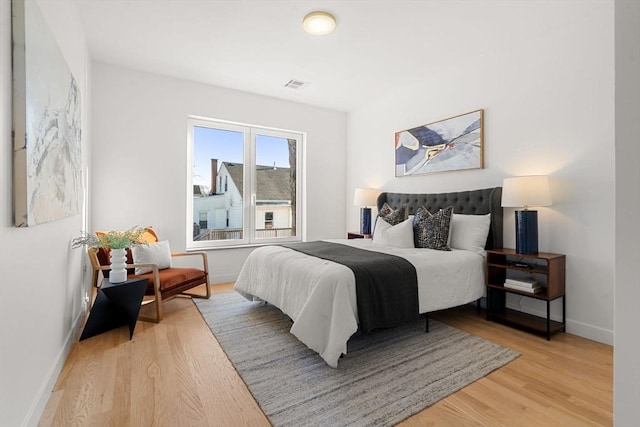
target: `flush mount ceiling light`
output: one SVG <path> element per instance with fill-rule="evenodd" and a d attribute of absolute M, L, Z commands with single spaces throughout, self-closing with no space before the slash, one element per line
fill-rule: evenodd
<path fill-rule="evenodd" d="M 322 11 L 315 11 L 310 13 L 309 13 L 304 17 L 302 22 L 304 31 L 311 35 L 318 36 L 323 36 L 331 33 L 336 28 L 336 19 L 332 14 Z"/>

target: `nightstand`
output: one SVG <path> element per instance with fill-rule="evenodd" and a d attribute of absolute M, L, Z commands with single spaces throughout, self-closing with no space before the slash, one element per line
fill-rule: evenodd
<path fill-rule="evenodd" d="M 515 325 L 534 332 L 545 333 L 548 341 L 552 333 L 559 331 L 565 331 L 566 325 L 565 308 L 566 304 L 565 287 L 566 255 L 541 252 L 534 254 L 517 254 L 514 249 L 505 249 L 486 250 L 487 285 L 487 305 L 486 316 L 487 320 L 496 320 Z M 546 301 L 546 318 L 536 316 L 505 308 L 505 296 L 509 293 L 536 299 Z M 505 286 L 505 280 L 512 276 L 533 279 L 542 286 L 539 292 L 520 290 Z M 562 322 L 550 320 L 550 302 L 562 297 Z"/>
<path fill-rule="evenodd" d="M 347 239 L 359 239 L 363 238 L 367 239 L 372 238 L 372 234 L 365 234 L 357 232 L 348 232 L 347 235 Z"/>
<path fill-rule="evenodd" d="M 124 282 L 118 283 L 110 283 L 108 278 L 104 278 L 101 286 L 98 290 L 96 298 L 90 312 L 79 341 L 116 328 L 121 326 L 128 325 L 131 339 L 135 328 L 141 306 L 147 287 L 148 279 L 144 278 L 129 279 Z"/>

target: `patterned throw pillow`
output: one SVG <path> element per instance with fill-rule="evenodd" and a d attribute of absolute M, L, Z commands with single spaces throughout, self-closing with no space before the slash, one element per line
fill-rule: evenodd
<path fill-rule="evenodd" d="M 388 223 L 392 225 L 396 225 L 402 222 L 407 219 L 407 204 L 405 204 L 399 209 L 395 210 L 389 205 L 385 202 L 383 206 L 377 215 Z"/>
<path fill-rule="evenodd" d="M 422 205 L 417 211 L 414 218 L 415 248 L 426 248 L 445 251 L 451 250 L 448 244 L 449 231 L 453 207 L 451 206 L 440 210 L 433 215 L 425 208 Z"/>

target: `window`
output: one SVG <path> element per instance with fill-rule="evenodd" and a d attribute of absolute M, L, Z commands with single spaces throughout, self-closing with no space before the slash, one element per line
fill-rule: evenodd
<path fill-rule="evenodd" d="M 273 212 L 265 212 L 264 217 L 264 228 L 267 229 L 272 229 L 273 227 L 273 216 L 274 218 Z"/>
<path fill-rule="evenodd" d="M 207 218 L 208 216 L 208 212 L 204 211 L 199 213 L 199 225 L 200 229 L 207 229 L 208 227 L 208 222 Z"/>
<path fill-rule="evenodd" d="M 199 118 L 189 118 L 188 159 L 189 164 L 187 208 L 187 248 L 192 249 L 301 240 L 302 170 L 302 133 L 239 124 Z"/>

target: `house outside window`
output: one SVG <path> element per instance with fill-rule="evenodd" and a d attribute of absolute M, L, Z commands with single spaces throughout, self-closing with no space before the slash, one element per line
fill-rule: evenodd
<path fill-rule="evenodd" d="M 199 249 L 301 240 L 303 187 L 302 182 L 302 163 L 303 133 L 226 122 L 209 119 L 189 117 L 188 159 L 189 165 L 187 208 L 187 249 Z M 204 190 L 196 194 L 194 186 Z"/>

